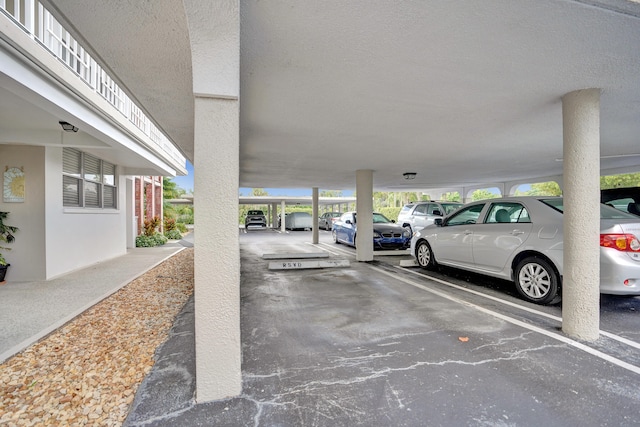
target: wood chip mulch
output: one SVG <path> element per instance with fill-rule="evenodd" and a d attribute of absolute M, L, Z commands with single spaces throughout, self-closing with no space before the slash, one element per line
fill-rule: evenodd
<path fill-rule="evenodd" d="M 37 343 L 0 365 L 0 426 L 120 426 L 125 420 L 138 387 L 154 363 L 154 354 L 158 346 L 166 341 L 174 320 L 193 291 L 193 248 L 182 251 L 160 264 Z"/>

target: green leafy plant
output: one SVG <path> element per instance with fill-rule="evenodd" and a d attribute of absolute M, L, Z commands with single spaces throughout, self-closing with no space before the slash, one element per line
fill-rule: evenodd
<path fill-rule="evenodd" d="M 159 233 L 156 233 L 156 234 L 152 236 L 152 238 L 155 242 L 156 243 L 155 246 L 157 246 L 164 245 L 168 240 L 165 236 Z"/>
<path fill-rule="evenodd" d="M 152 237 L 144 235 L 141 235 L 136 237 L 136 247 L 152 247 L 156 246 L 156 242 L 155 241 Z"/>
<path fill-rule="evenodd" d="M 176 220 L 173 218 L 165 218 L 164 221 L 164 227 L 165 235 L 168 231 L 169 232 L 176 229 Z"/>
<path fill-rule="evenodd" d="M 136 236 L 136 247 L 154 247 L 164 245 L 168 240 L 166 237 L 159 233 L 157 233 L 151 236 L 144 235 Z"/>
<path fill-rule="evenodd" d="M 153 217 L 153 218 L 144 220 L 144 235 L 150 237 L 154 236 L 157 232 L 157 228 L 159 227 L 161 223 L 161 219 L 157 216 Z"/>
<path fill-rule="evenodd" d="M 178 240 L 182 238 L 182 235 L 180 231 L 176 229 L 172 229 L 172 230 L 167 231 L 166 230 L 164 234 L 167 239 L 176 240 Z"/>
<path fill-rule="evenodd" d="M 14 234 L 19 230 L 17 227 L 4 224 L 4 220 L 8 217 L 9 212 L 0 212 L 0 242 L 8 243 L 12 243 L 15 239 Z M 0 265 L 7 265 L 7 262 L 1 252 L 0 255 Z M 0 246 L 0 249 L 7 250 L 11 250 L 8 247 Z"/>

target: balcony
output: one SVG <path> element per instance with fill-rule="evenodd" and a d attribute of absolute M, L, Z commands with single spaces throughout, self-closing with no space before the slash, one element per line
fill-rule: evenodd
<path fill-rule="evenodd" d="M 68 32 L 42 4 L 35 0 L 0 0 L 0 38 L 32 61 L 36 68 L 41 69 L 58 81 L 89 102 L 93 108 L 126 132 L 139 146 L 143 147 L 168 165 L 179 174 L 185 174 L 186 159 L 171 140 L 155 125 L 139 106 L 133 102 L 116 82 L 73 36 Z M 52 55 L 62 67 L 47 65 Z M 144 156 L 144 152 L 136 150 L 139 154 Z M 38 61 L 38 57 L 45 58 Z"/>

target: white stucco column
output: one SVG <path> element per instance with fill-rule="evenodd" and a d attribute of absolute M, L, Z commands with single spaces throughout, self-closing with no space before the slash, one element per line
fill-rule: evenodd
<path fill-rule="evenodd" d="M 242 391 L 240 317 L 240 260 L 238 224 L 239 156 L 239 1 L 212 2 L 205 0 L 182 0 L 188 26 L 191 49 L 194 102 L 194 190 L 197 195 L 194 199 L 194 219 L 198 231 L 194 244 L 195 347 L 196 361 L 196 401 L 200 403 L 239 395 Z"/>
<path fill-rule="evenodd" d="M 312 190 L 312 226 L 313 224 L 312 233 L 312 244 L 319 244 L 319 238 L 318 215 L 318 208 L 319 204 L 318 199 L 318 187 L 313 187 Z"/>
<path fill-rule="evenodd" d="M 600 208 L 600 132 L 599 111 L 600 89 L 587 89 L 567 93 L 562 97 L 563 113 L 563 131 L 564 217 L 563 221 L 564 239 L 563 318 L 562 329 L 567 335 L 584 340 L 596 340 L 599 335 L 599 318 L 600 310 L 599 301 L 600 267 L 599 260 Z"/>
<path fill-rule="evenodd" d="M 194 199 L 194 221 L 197 226 L 194 264 L 195 290 L 196 378 L 198 403 L 239 395 L 242 389 L 241 371 L 240 302 L 240 263 L 239 242 L 237 237 L 239 168 L 239 101 L 204 98 L 195 98 L 195 125 L 194 156 L 197 160 L 197 171 L 194 175 L 194 190 L 197 195 Z M 210 154 L 215 140 L 215 156 Z"/>
<path fill-rule="evenodd" d="M 278 225 L 278 218 L 277 203 L 272 203 L 271 206 L 273 214 L 272 219 L 272 223 L 271 225 L 273 229 L 277 229 Z"/>
<path fill-rule="evenodd" d="M 356 260 L 365 262 L 373 260 L 373 170 L 358 170 L 356 173 L 356 201 L 357 223 L 356 246 Z"/>
<path fill-rule="evenodd" d="M 280 213 L 281 225 L 280 229 L 283 233 L 286 231 L 285 220 L 286 219 L 285 210 L 286 205 L 285 200 L 282 200 L 281 203 L 281 215 Z"/>

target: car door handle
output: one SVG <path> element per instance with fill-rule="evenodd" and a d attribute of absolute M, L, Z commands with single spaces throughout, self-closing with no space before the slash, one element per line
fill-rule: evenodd
<path fill-rule="evenodd" d="M 520 235 L 525 233 L 524 231 L 517 229 L 515 229 L 510 233 L 515 236 Z"/>
<path fill-rule="evenodd" d="M 466 236 L 467 235 L 473 234 L 473 231 L 468 229 L 463 232 Z"/>

